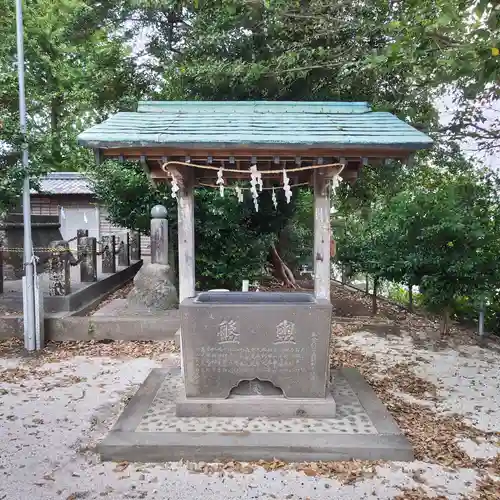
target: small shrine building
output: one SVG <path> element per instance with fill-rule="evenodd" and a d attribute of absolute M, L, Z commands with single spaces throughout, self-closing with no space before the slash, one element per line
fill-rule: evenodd
<path fill-rule="evenodd" d="M 383 165 L 386 160 L 408 161 L 414 152 L 432 146 L 431 138 L 390 113 L 373 111 L 365 102 L 212 102 L 200 101 L 178 102 L 145 102 L 139 102 L 137 112 L 119 112 L 80 134 L 77 141 L 82 145 L 93 149 L 98 163 L 108 159 L 139 161 L 152 180 L 159 182 L 169 182 L 178 201 L 179 301 L 195 296 L 194 188 L 198 186 L 214 187 L 220 190 L 222 194 L 232 192 L 241 199 L 243 190 L 250 190 L 257 211 L 259 192 L 270 188 L 282 203 L 288 201 L 294 186 L 311 185 L 314 190 L 314 289 L 317 298 L 330 299 L 330 263 L 331 251 L 330 194 L 340 175 L 344 180 L 354 181 L 363 165 L 374 164 Z"/>

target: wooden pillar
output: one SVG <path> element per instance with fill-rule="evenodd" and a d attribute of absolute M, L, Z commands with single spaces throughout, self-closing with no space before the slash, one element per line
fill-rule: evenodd
<path fill-rule="evenodd" d="M 102 273 L 116 273 L 116 251 L 115 244 L 116 244 L 114 235 L 108 235 L 102 237 L 102 249 L 103 247 L 102 256 Z"/>
<path fill-rule="evenodd" d="M 80 265 L 80 276 L 81 282 L 93 282 L 97 281 L 97 251 L 96 238 L 92 237 L 85 237 L 80 239 L 81 249 L 80 259 L 82 259 Z"/>
<path fill-rule="evenodd" d="M 179 300 L 181 303 L 184 299 L 195 296 L 195 263 L 194 222 L 194 177 L 192 169 L 187 168 L 183 170 L 182 183 L 178 192 L 178 233 L 179 275 Z"/>
<path fill-rule="evenodd" d="M 331 234 L 330 211 L 330 183 L 331 175 L 323 169 L 316 169 L 313 174 L 314 184 L 314 285 L 315 297 L 330 300 L 330 250 Z"/>

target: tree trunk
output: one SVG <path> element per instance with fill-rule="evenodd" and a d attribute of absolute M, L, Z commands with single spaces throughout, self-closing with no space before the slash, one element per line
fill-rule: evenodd
<path fill-rule="evenodd" d="M 379 282 L 379 278 L 378 277 L 374 277 L 374 282 L 372 300 L 372 313 L 375 317 L 378 311 L 377 294 Z"/>
<path fill-rule="evenodd" d="M 408 286 L 409 286 L 409 301 L 408 308 L 410 312 L 413 312 L 413 296 L 412 283 L 410 282 Z"/>
<path fill-rule="evenodd" d="M 280 256 L 274 244 L 272 244 L 270 251 L 270 257 L 274 270 L 273 275 L 278 279 L 283 282 L 286 287 L 296 288 L 296 282 L 293 274 L 286 264 L 284 262 Z"/>
<path fill-rule="evenodd" d="M 450 307 L 446 306 L 443 311 L 442 321 L 441 332 L 441 336 L 445 336 L 449 333 L 450 319 Z"/>
<path fill-rule="evenodd" d="M 59 127 L 59 119 L 60 115 L 61 103 L 59 99 L 56 98 L 51 101 L 51 152 L 53 161 L 56 166 L 62 162 L 61 145 L 61 141 Z"/>

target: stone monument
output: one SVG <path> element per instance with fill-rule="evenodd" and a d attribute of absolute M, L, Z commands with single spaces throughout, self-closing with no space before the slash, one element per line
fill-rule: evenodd
<path fill-rule="evenodd" d="M 170 268 L 168 261 L 168 241 L 167 237 L 168 231 L 167 211 L 165 207 L 161 205 L 156 205 L 151 211 L 151 262 L 143 265 L 134 278 L 134 286 L 127 298 L 129 305 L 133 308 L 145 308 L 158 311 L 174 309 L 178 307 L 178 298 L 176 289 L 172 282 Z"/>
<path fill-rule="evenodd" d="M 24 230 L 23 215 L 18 213 L 12 213 L 7 215 L 4 219 L 0 221 L 0 245 L 13 250 L 4 252 L 4 271 L 5 279 L 11 280 L 20 279 L 24 275 L 23 256 L 22 250 L 24 243 Z M 50 251 L 46 250 L 52 241 L 58 241 L 63 240 L 60 230 L 59 216 L 41 215 L 31 215 L 31 216 L 33 246 L 35 250 L 34 252 L 39 260 L 37 267 L 37 272 L 40 273 L 44 271 L 44 263 L 50 256 Z"/>

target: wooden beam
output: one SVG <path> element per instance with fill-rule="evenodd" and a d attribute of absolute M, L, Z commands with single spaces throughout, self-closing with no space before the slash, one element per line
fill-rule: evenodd
<path fill-rule="evenodd" d="M 117 157 L 121 154 L 128 158 L 139 159 L 142 154 L 147 154 L 149 159 L 159 159 L 164 156 L 184 158 L 188 155 L 193 163 L 195 158 L 206 160 L 209 155 L 215 159 L 222 158 L 227 159 L 231 156 L 246 159 L 253 157 L 272 159 L 276 156 L 294 158 L 300 156 L 307 158 L 331 157 L 404 158 L 413 153 L 413 149 L 407 149 L 380 147 L 371 147 L 363 148 L 354 146 L 335 149 L 311 147 L 287 147 L 274 148 L 250 147 L 234 148 L 229 151 L 224 149 L 203 149 L 198 146 L 190 149 L 175 147 L 119 148 L 109 148 L 101 150 L 105 157 Z"/>

